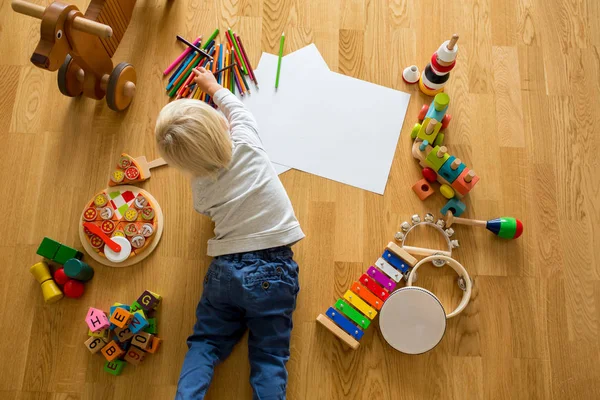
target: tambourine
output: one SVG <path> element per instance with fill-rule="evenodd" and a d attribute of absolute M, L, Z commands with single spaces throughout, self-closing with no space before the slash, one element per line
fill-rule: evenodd
<path fill-rule="evenodd" d="M 458 261 L 443 255 L 434 255 L 423 258 L 415 265 L 408 276 L 407 286 L 392 293 L 381 308 L 379 324 L 383 337 L 392 347 L 401 352 L 409 354 L 422 354 L 432 349 L 440 342 L 444 335 L 446 327 L 446 320 L 460 314 L 468 304 L 471 296 L 472 282 L 466 270 Z M 423 288 L 412 286 L 416 272 L 423 264 L 434 261 L 439 260 L 453 268 L 459 276 L 459 285 L 464 292 L 460 303 L 455 310 L 447 314 L 439 299 L 431 292 Z M 464 287 L 460 284 L 464 281 Z"/>

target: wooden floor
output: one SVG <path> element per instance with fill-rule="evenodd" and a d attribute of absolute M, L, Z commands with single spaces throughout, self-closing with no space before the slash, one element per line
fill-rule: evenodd
<path fill-rule="evenodd" d="M 77 233 L 78 218 L 85 202 L 106 184 L 109 170 L 121 152 L 154 158 L 153 127 L 158 112 L 167 102 L 161 70 L 183 49 L 175 40 L 176 33 L 190 38 L 230 26 L 240 33 L 255 65 L 262 51 L 276 52 L 281 31 L 286 33 L 286 54 L 314 41 L 332 70 L 413 94 L 384 197 L 296 171 L 281 176 L 307 237 L 295 249 L 301 272 L 301 290 L 296 313 L 289 369 L 288 399 L 574 399 L 600 398 L 600 259 L 594 249 L 600 248 L 599 135 L 594 131 L 600 102 L 600 4 L 595 0 L 273 0 L 193 1 L 139 0 L 131 24 L 113 60 L 130 62 L 136 67 L 139 81 L 137 95 L 130 109 L 120 115 L 109 110 L 104 102 L 63 97 L 56 86 L 56 74 L 38 69 L 28 62 L 39 37 L 39 21 L 12 13 L 8 0 L 0 3 L 0 115 L 2 226 L 0 233 L 0 255 L 4 268 L 0 291 L 0 399 L 172 399 L 209 260 L 205 253 L 213 229 L 209 220 L 193 211 L 187 180 L 172 168 L 159 169 L 144 186 L 161 202 L 165 215 L 166 229 L 156 252 L 140 265 L 120 270 L 98 266 L 83 298 L 44 307 L 39 286 L 27 269 L 40 258 L 34 253 L 43 235 L 81 248 Z M 468 200 L 468 216 L 484 219 L 505 215 L 520 217 L 526 226 L 523 237 L 513 242 L 500 241 L 484 230 L 456 227 L 461 246 L 455 254 L 475 279 L 472 301 L 464 313 L 450 322 L 442 344 L 420 357 L 400 354 L 385 343 L 376 325 L 369 329 L 356 352 L 348 349 L 314 321 L 317 315 L 324 312 L 378 256 L 401 224 L 414 213 L 438 212 L 444 201 L 438 194 L 421 203 L 410 189 L 421 173 L 410 153 L 410 131 L 422 103 L 431 101 L 401 79 L 402 68 L 415 63 L 422 69 L 441 42 L 457 31 L 460 35 L 458 63 L 447 86 L 453 120 L 446 134 L 450 150 L 476 170 L 482 179 Z M 83 345 L 87 332 L 84 317 L 89 305 L 106 309 L 115 301 L 130 302 L 146 288 L 165 296 L 158 323 L 164 346 L 136 369 L 128 365 L 123 376 L 115 378 L 102 371 L 103 357 L 90 355 Z M 252 399 L 245 337 L 229 359 L 217 369 L 208 399 Z M 461 296 L 450 271 L 431 270 L 422 274 L 418 283 L 434 291 L 451 308 Z M 437 239 L 420 238 L 418 245 L 435 245 Z M 357 93 L 357 110 L 365 99 Z"/>

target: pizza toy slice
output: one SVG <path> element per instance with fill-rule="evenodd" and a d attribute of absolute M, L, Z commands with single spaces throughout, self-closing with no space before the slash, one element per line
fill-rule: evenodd
<path fill-rule="evenodd" d="M 150 178 L 151 174 L 150 169 L 161 166 L 166 165 L 166 162 L 161 158 L 148 162 L 146 157 L 142 156 L 135 159 L 126 153 L 122 153 L 117 163 L 116 169 L 114 169 L 111 173 L 109 181 L 109 186 L 125 185 L 144 181 Z"/>

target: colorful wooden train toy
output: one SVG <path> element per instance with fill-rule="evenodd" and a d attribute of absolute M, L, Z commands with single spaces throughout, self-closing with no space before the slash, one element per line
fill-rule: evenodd
<path fill-rule="evenodd" d="M 120 112 L 128 107 L 135 93 L 136 85 L 136 72 L 133 66 L 127 63 L 119 63 L 114 69 L 112 58 L 129 24 L 135 4 L 135 0 L 91 0 L 84 16 L 76 6 L 53 2 L 46 7 L 21 0 L 12 0 L 12 7 L 15 12 L 41 19 L 40 40 L 31 58 L 31 62 L 38 67 L 51 71 L 58 71 L 58 86 L 63 95 L 73 97 L 81 95 L 98 100 L 105 98 L 110 109 Z"/>
<path fill-rule="evenodd" d="M 84 282 L 91 280 L 94 275 L 94 270 L 87 264 L 81 260 L 83 254 L 77 250 L 46 237 L 44 237 L 36 253 L 46 259 L 33 265 L 29 270 L 40 284 L 45 302 L 49 304 L 53 303 L 59 300 L 63 297 L 63 291 L 66 296 L 72 298 L 80 298 L 84 293 Z M 51 272 L 51 264 L 62 266 L 54 268 L 54 273 Z"/>
<path fill-rule="evenodd" d="M 422 167 L 423 178 L 414 184 L 412 188 L 420 199 L 424 200 L 434 193 L 431 183 L 438 181 L 440 185 L 440 193 L 449 200 L 440 212 L 444 215 L 450 210 L 456 216 L 460 216 L 465 210 L 466 206 L 460 199 L 470 192 L 480 179 L 474 171 L 470 169 L 458 158 L 449 154 L 447 149 L 443 144 L 445 135 L 442 131 L 450 124 L 451 117 L 447 112 L 450 100 L 448 95 L 444 93 L 439 93 L 434 98 L 430 106 L 424 105 L 419 114 L 420 123 L 415 124 L 411 133 L 411 137 L 414 141 L 412 148 L 413 157 L 417 159 Z"/>
<path fill-rule="evenodd" d="M 87 349 L 93 354 L 100 352 L 106 359 L 104 370 L 108 373 L 116 376 L 121 374 L 127 362 L 137 367 L 145 358 L 146 354 L 155 354 L 163 340 L 157 336 L 158 331 L 156 311 L 162 300 L 161 296 L 146 289 L 139 298 L 130 305 L 116 302 L 112 305 L 108 315 L 102 310 L 90 307 L 85 319 L 88 329 L 88 338 L 84 343 Z"/>

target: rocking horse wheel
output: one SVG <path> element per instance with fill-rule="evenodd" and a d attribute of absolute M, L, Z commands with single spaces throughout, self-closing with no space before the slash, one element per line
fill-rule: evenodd
<path fill-rule="evenodd" d="M 78 79 L 77 75 L 81 69 L 79 66 L 74 63 L 72 58 L 68 53 L 65 60 L 58 71 L 57 77 L 59 90 L 64 95 L 70 97 L 75 97 L 80 95 L 83 91 L 83 83 Z"/>
<path fill-rule="evenodd" d="M 133 98 L 135 92 L 136 74 L 134 67 L 128 63 L 122 62 L 115 67 L 109 77 L 106 92 L 106 98 L 108 107 L 115 111 L 121 111 L 127 108 L 130 104 Z"/>

